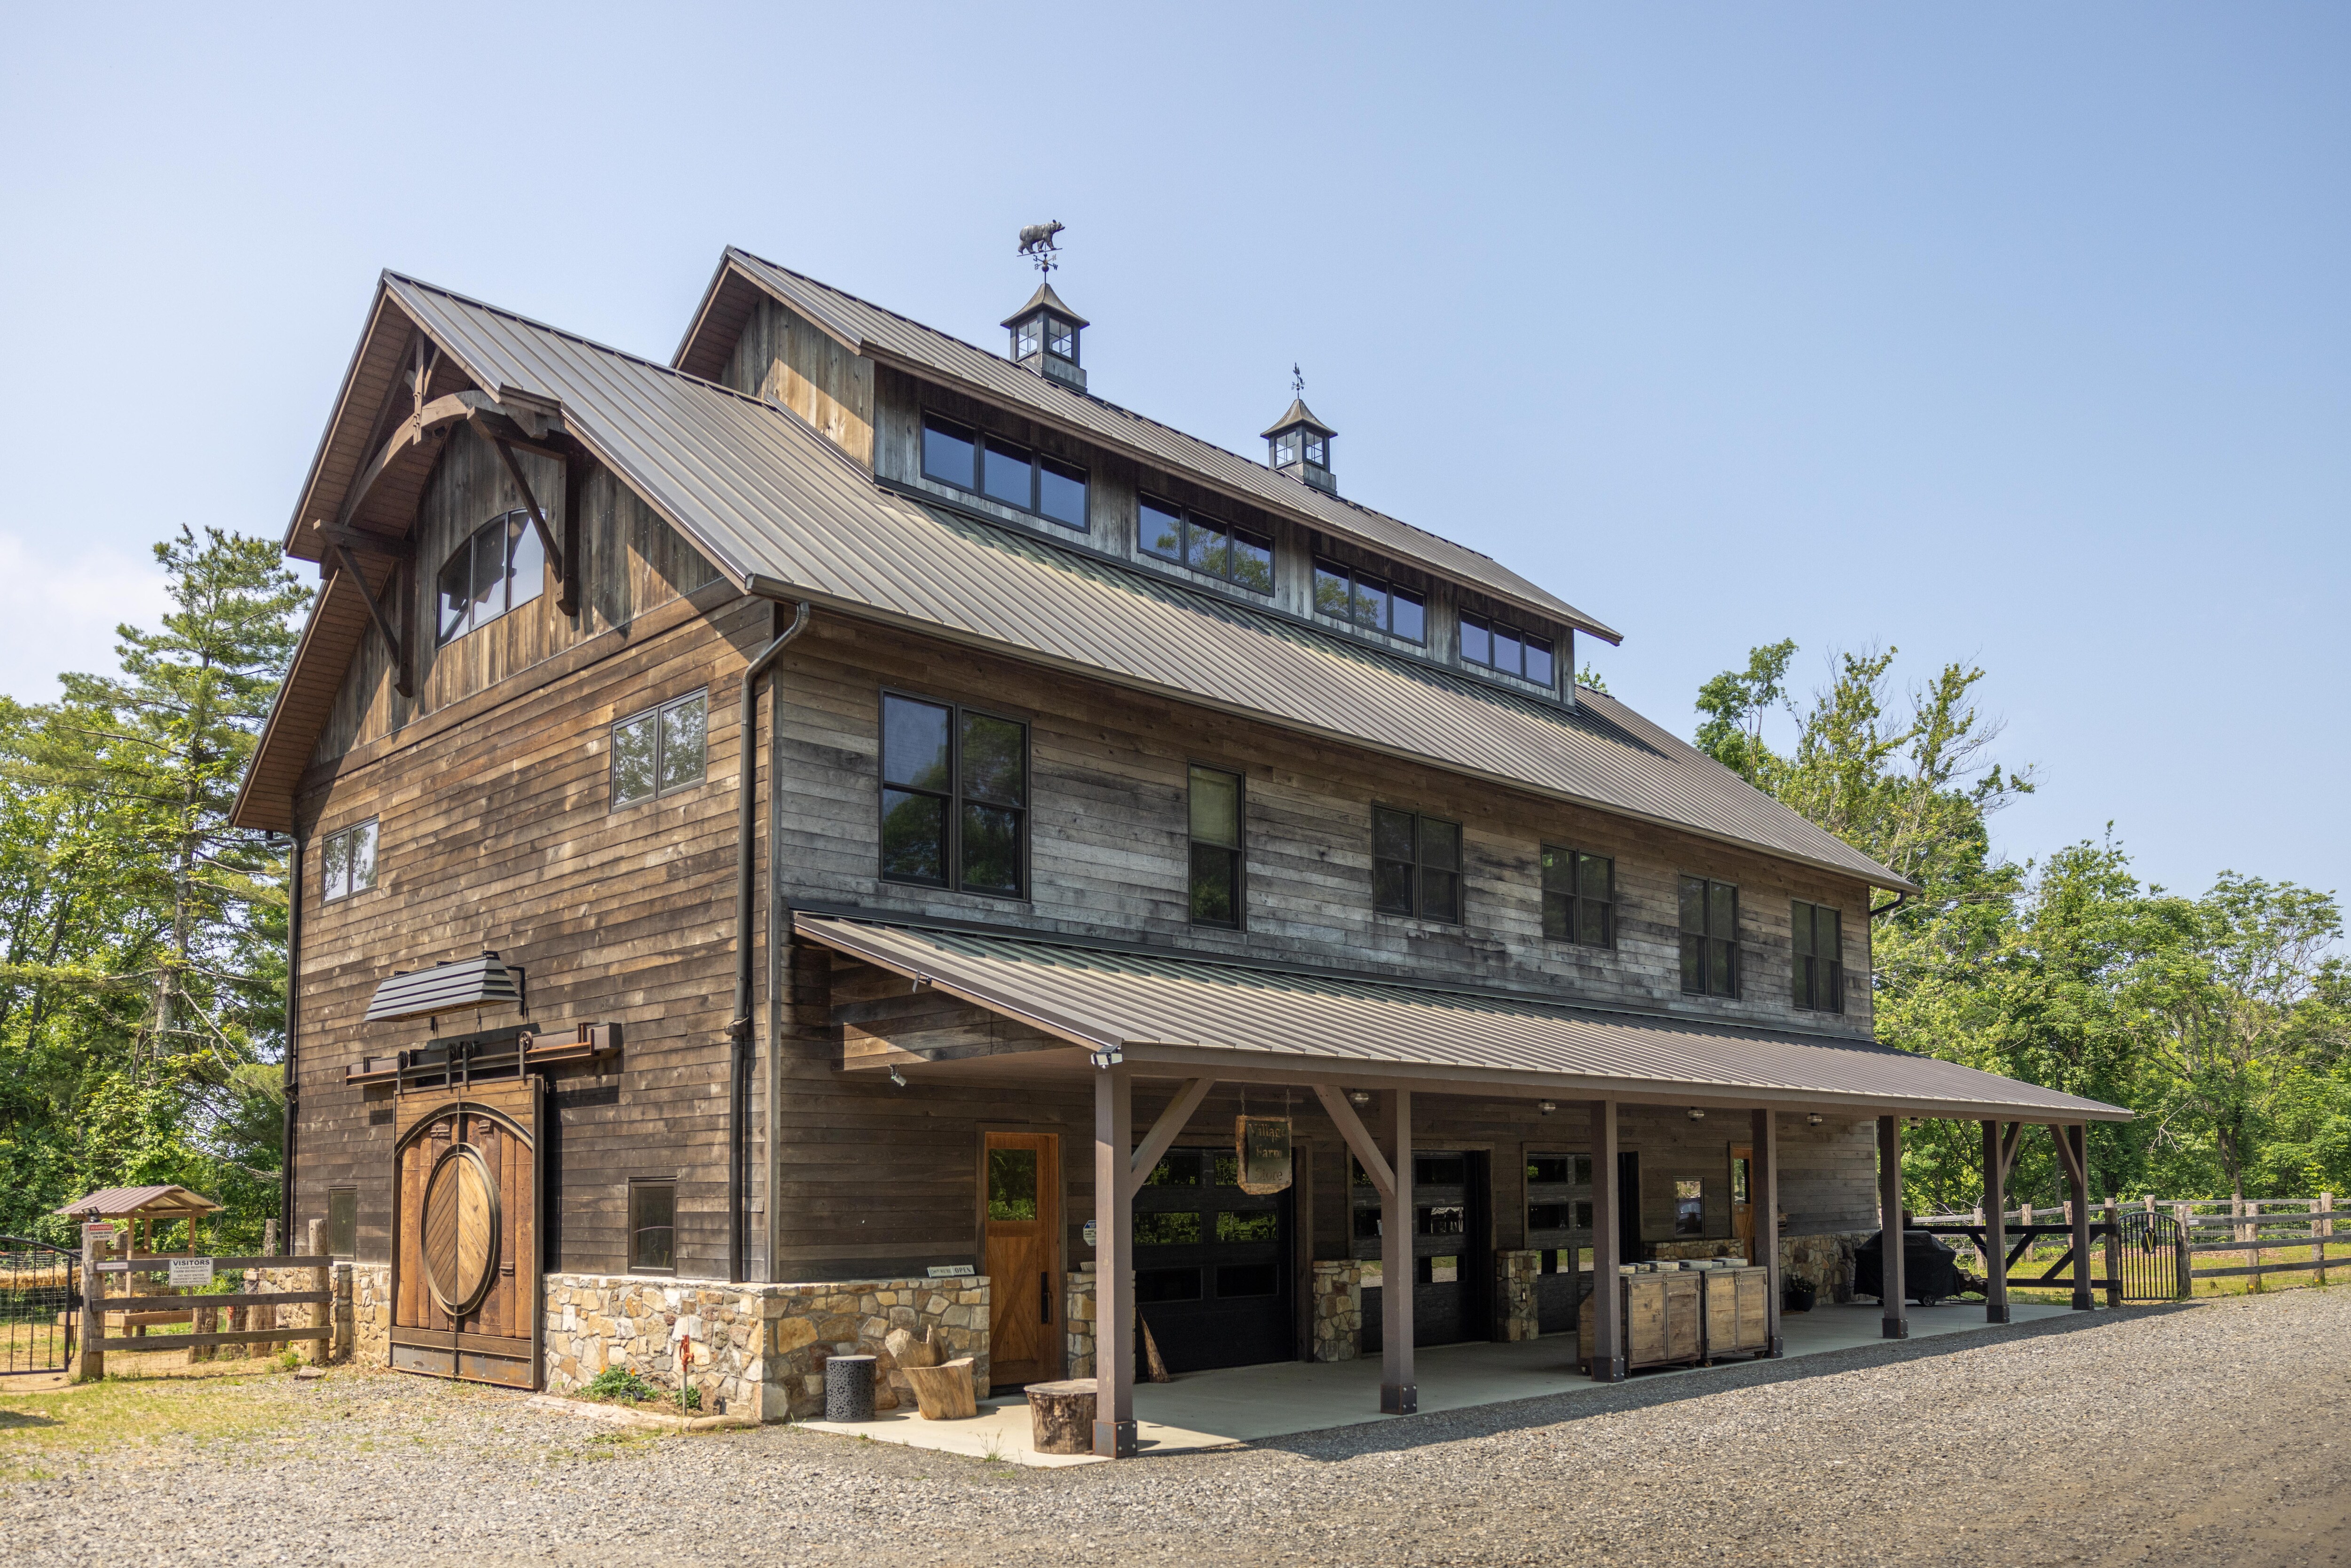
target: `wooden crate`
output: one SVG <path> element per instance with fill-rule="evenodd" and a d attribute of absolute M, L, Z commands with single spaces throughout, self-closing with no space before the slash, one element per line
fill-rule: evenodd
<path fill-rule="evenodd" d="M 1691 1270 L 1622 1275 L 1618 1281 L 1627 1369 L 1698 1363 L 1703 1358 L 1702 1288 L 1699 1274 Z M 1587 1309 L 1579 1314 L 1579 1364 L 1588 1372 L 1592 1362 L 1596 1316 Z"/>
<path fill-rule="evenodd" d="M 1698 1273 L 1704 1301 L 1705 1361 L 1709 1362 L 1728 1354 L 1761 1354 L 1768 1348 L 1770 1273 L 1766 1268 L 1751 1266 L 1734 1270 L 1708 1270 Z"/>

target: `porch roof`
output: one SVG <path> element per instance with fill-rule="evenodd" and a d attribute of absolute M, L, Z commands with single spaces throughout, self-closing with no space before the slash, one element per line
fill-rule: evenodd
<path fill-rule="evenodd" d="M 1534 997 L 1268 966 L 1229 959 L 803 913 L 794 918 L 800 936 L 927 985 L 1093 1052 L 1118 1051 L 1132 1066 L 1173 1073 L 1406 1085 L 1434 1092 L 1724 1106 L 1754 1106 L 2036 1122 L 2126 1121 L 2132 1113 L 2117 1107 L 1863 1040 L 1548 1001 Z M 966 1072 L 1023 1066 L 999 1054 L 953 1064 Z M 1050 1051 L 1019 1053 L 1081 1067 L 1078 1053 Z"/>

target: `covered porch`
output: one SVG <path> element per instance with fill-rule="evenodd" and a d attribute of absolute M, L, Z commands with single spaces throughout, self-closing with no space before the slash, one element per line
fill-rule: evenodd
<path fill-rule="evenodd" d="M 1768 1277 L 1760 1356 L 1790 1354 L 1790 1320 L 1782 1318 L 1780 1170 L 1784 1118 L 1874 1122 L 1878 1211 L 1899 1216 L 1904 1124 L 1928 1117 L 1979 1121 L 1995 1190 L 2028 1124 L 2050 1126 L 2073 1185 L 2075 1260 L 2090 1257 L 2090 1210 L 2082 1151 L 2086 1121 L 2127 1119 L 2120 1109 L 1848 1037 L 1776 1030 L 1113 946 L 801 912 L 797 935 L 905 982 L 906 1027 L 897 1027 L 887 999 L 868 995 L 844 1027 L 841 1071 L 914 1082 L 1085 1089 L 1092 1106 L 1095 1457 L 1134 1455 L 1150 1427 L 1162 1448 L 1272 1437 L 1269 1419 L 1297 1431 L 1622 1381 L 1628 1375 L 1626 1301 L 1613 1288 L 1626 1265 L 1620 1213 L 1620 1111 L 1662 1108 L 1737 1127 L 1750 1150 L 1751 1259 Z M 1375 1201 L 1380 1290 L 1378 1363 L 1281 1361 L 1203 1373 L 1137 1390 L 1134 1200 L 1218 1084 L 1304 1100 L 1342 1140 Z M 1420 1105 L 1537 1108 L 1590 1155 L 1588 1354 L 1560 1336 L 1430 1348 L 1415 1344 L 1415 1253 Z M 1882 1304 L 1865 1309 L 1828 1307 L 1796 1321 L 1796 1354 L 2011 1319 L 1998 1270 L 1985 1307 L 1912 1309 L 1903 1281 L 1903 1247 L 1885 1249 Z M 954 998 L 988 1019 L 986 1029 L 947 1028 L 926 997 Z M 2093 1307 L 2089 1270 L 2075 1266 L 2072 1311 Z M 1423 1402 L 1422 1363 L 1445 1374 Z M 2004 1245 L 1994 1218 L 1991 1252 Z"/>

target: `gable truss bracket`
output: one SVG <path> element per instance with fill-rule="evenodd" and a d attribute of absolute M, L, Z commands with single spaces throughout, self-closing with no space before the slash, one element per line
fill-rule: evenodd
<path fill-rule="evenodd" d="M 559 607 L 566 616 L 576 616 L 578 610 L 570 547 L 576 542 L 576 529 L 572 524 L 578 511 L 571 499 L 578 486 L 569 482 L 574 466 L 567 462 L 566 527 L 562 539 L 558 538 L 534 493 L 508 440 L 494 434 L 493 439 L 527 508 L 549 561 L 553 565 L 559 584 Z"/>
<path fill-rule="evenodd" d="M 373 622 L 388 645 L 395 689 L 402 698 L 413 697 L 413 685 L 402 637 L 379 599 L 370 589 L 368 580 L 350 538 L 340 532 L 323 530 L 331 548 L 336 551 L 341 572 L 349 576 L 367 606 Z"/>

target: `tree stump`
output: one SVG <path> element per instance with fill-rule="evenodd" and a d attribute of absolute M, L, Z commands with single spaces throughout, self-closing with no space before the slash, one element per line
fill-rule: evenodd
<path fill-rule="evenodd" d="M 1032 1413 L 1032 1447 L 1036 1452 L 1059 1455 L 1086 1455 L 1093 1452 L 1093 1427 L 1096 1417 L 1097 1380 L 1089 1378 L 1035 1384 L 1024 1387 Z"/>
<path fill-rule="evenodd" d="M 923 1419 L 936 1420 L 973 1417 L 978 1413 L 972 1372 L 975 1358 L 965 1356 L 936 1365 L 903 1364 L 901 1369 L 908 1380 Z"/>

